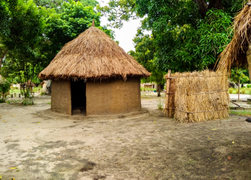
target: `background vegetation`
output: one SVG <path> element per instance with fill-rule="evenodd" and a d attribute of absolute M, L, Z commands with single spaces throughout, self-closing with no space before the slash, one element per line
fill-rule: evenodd
<path fill-rule="evenodd" d="M 75 38 L 86 29 L 91 26 L 92 19 L 95 19 L 95 25 L 106 33 L 113 39 L 115 34 L 105 26 L 100 27 L 100 17 L 106 15 L 109 21 L 108 27 L 112 27 L 119 28 L 123 26 L 123 22 L 131 19 L 142 18 L 142 22 L 133 41 L 135 45 L 135 51 L 128 52 L 153 75 L 145 82 L 156 81 L 160 87 L 164 84 L 163 75 L 170 69 L 174 72 L 179 72 L 208 69 L 213 69 L 215 63 L 219 55 L 232 38 L 231 27 L 233 21 L 233 17 L 240 11 L 247 1 L 239 0 L 131 0 L 111 0 L 107 6 L 102 6 L 95 0 L 13 0 L 0 0 L 0 74 L 2 75 L 13 83 L 25 82 L 29 79 L 38 84 L 40 81 L 37 77 L 38 73 L 48 65 L 64 44 Z M 247 79 L 248 75 L 245 69 L 238 70 L 234 69 L 232 73 L 232 81 L 237 82 L 239 77 L 246 82 L 250 82 Z M 146 34 L 146 29 L 151 35 Z M 241 76 L 239 71 L 244 71 Z"/>

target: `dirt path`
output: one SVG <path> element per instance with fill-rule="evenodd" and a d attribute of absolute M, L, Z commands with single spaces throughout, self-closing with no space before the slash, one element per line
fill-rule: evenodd
<path fill-rule="evenodd" d="M 49 107 L 50 98 L 36 99 L 36 105 L 27 107 L 4 104 L 0 104 L 0 177 L 4 180 L 9 180 L 13 177 L 17 180 L 94 180 L 147 180 L 156 179 L 160 180 L 175 179 L 193 180 L 198 179 L 251 179 L 251 124 L 245 122 L 245 117 L 233 116 L 226 120 L 222 120 L 190 124 L 180 124 L 171 119 L 163 117 L 157 107 L 159 99 L 145 96 L 142 100 L 143 107 L 149 109 L 151 113 L 118 118 L 117 116 L 107 118 L 86 118 L 82 120 L 71 119 L 60 116 L 48 116 L 44 114 Z"/>

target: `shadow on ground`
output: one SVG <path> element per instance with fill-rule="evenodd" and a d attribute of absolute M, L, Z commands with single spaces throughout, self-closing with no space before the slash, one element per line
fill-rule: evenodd
<path fill-rule="evenodd" d="M 181 124 L 171 119 L 163 117 L 160 110 L 157 110 L 159 99 L 154 97 L 146 97 L 142 99 L 142 106 L 148 109 L 149 113 L 135 114 L 121 118 L 114 116 L 107 118 L 98 117 L 79 120 L 57 116 L 38 115 L 40 111 L 46 113 L 50 105 L 44 100 L 36 105 L 25 107 L 20 106 L 16 108 L 7 104 L 0 104 L 0 174 L 3 180 L 14 178 L 18 180 L 64 180 L 72 179 L 87 180 L 111 180 L 156 179 L 160 180 L 175 179 L 193 180 L 198 179 L 204 180 L 221 179 L 251 179 L 251 173 L 251 124 L 245 122 L 245 117 L 232 116 L 228 119 L 188 124 Z"/>

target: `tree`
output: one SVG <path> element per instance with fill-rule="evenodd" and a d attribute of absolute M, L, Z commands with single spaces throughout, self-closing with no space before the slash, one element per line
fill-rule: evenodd
<path fill-rule="evenodd" d="M 80 34 L 90 27 L 94 18 L 95 22 L 95 27 L 96 27 L 102 30 L 111 37 L 114 38 L 113 32 L 105 27 L 100 27 L 100 13 L 96 13 L 92 6 L 86 6 L 80 2 L 76 2 L 72 0 L 69 0 L 69 2 L 64 2 L 61 6 L 61 12 L 57 12 L 53 9 L 48 9 L 49 13 L 45 20 L 46 25 L 44 31 L 44 40 L 40 47 L 41 53 L 41 58 L 43 58 L 39 61 L 44 63 L 40 65 L 43 67 L 47 66 L 49 63 L 55 56 L 65 44 L 74 39 Z"/>
<path fill-rule="evenodd" d="M 109 15 L 109 20 L 113 21 L 113 24 L 123 24 L 119 21 L 128 20 L 131 14 L 133 16 L 144 17 L 142 28 L 153 31 L 152 32 L 156 49 L 154 60 L 163 71 L 170 69 L 181 72 L 186 71 L 201 70 L 205 68 L 212 68 L 225 45 L 229 43 L 231 39 L 231 25 L 233 17 L 238 10 L 243 6 L 243 0 L 164 0 L 139 0 L 133 1 L 113 0 L 109 2 L 110 7 L 98 8 L 103 14 L 108 13 Z M 123 10 L 130 10 L 131 12 L 127 14 L 129 16 L 123 16 Z M 115 12 L 110 12 L 112 7 L 115 7 Z"/>
<path fill-rule="evenodd" d="M 130 18 L 137 19 L 136 12 L 135 0 L 110 0 L 108 4 L 108 7 L 107 5 L 103 7 L 98 4 L 97 6 L 97 10 L 102 13 L 102 15 L 108 16 L 108 21 L 110 21 L 109 27 L 110 26 L 116 28 L 121 28 L 123 25 L 123 21 L 128 21 Z"/>
<path fill-rule="evenodd" d="M 144 81 L 147 82 L 156 82 L 157 84 L 157 92 L 158 92 L 157 96 L 160 97 L 161 87 L 163 84 L 164 86 L 165 81 L 163 78 L 166 73 L 159 68 L 158 64 L 154 63 L 157 62 L 154 60 L 155 56 L 156 48 L 154 44 L 154 41 L 153 36 L 145 35 L 143 34 L 141 29 L 138 29 L 138 32 L 133 40 L 135 44 L 135 52 L 133 51 L 128 52 L 142 65 L 149 71 L 151 72 L 151 76 Z"/>
<path fill-rule="evenodd" d="M 64 2 L 70 2 L 67 0 L 52 0 L 54 1 L 48 0 L 34 0 L 34 3 L 38 6 L 42 6 L 48 8 L 53 8 L 58 12 L 59 12 L 63 9 L 61 8 Z M 78 1 L 85 6 L 90 6 L 94 7 L 99 3 L 95 0 L 80 0 Z M 75 0 L 73 1 L 78 2 L 77 0 Z"/>
<path fill-rule="evenodd" d="M 93 18 L 95 21 L 96 27 L 102 30 L 113 38 L 113 32 L 105 27 L 100 27 L 100 13 L 97 13 L 92 6 L 86 6 L 80 2 L 76 2 L 72 0 L 65 1 L 61 0 L 50 1 L 44 0 L 36 1 L 40 6 L 35 5 L 32 0 L 13 0 L 11 1 L 1 2 L 0 7 L 4 12 L 0 22 L 0 44 L 4 45 L 3 50 L 8 49 L 8 53 L 5 56 L 3 63 L 2 74 L 7 78 L 13 79 L 23 82 L 25 82 L 30 79 L 37 84 L 40 81 L 37 77 L 38 73 L 43 70 L 66 43 L 74 39 L 81 33 L 91 26 Z M 56 9 L 60 9 L 60 11 L 56 11 L 55 9 L 49 7 L 56 7 Z M 90 0 L 85 2 L 96 2 L 91 0 Z"/>
<path fill-rule="evenodd" d="M 1 100 L 0 98 L 0 103 L 3 102 L 5 102 L 5 95 L 10 89 L 10 85 L 11 85 L 9 81 L 8 81 L 2 77 L 1 76 L 0 74 L 0 96 Z"/>
<path fill-rule="evenodd" d="M 38 9 L 38 7 L 34 4 L 32 0 L 23 0 L 25 1 L 17 0 L 12 0 L 10 1 L 0 2 L 0 9 L 3 11 L 0 23 L 0 42 L 5 48 L 1 61 L 3 64 L 3 72 L 1 69 L 1 73 L 7 76 L 14 73 L 17 77 L 23 74 L 24 78 L 22 79 L 26 81 L 29 79 L 29 75 L 27 69 L 31 68 L 31 65 L 36 63 L 37 57 L 39 52 L 38 50 L 39 46 L 38 45 L 43 35 L 44 22 L 43 15 L 43 11 Z M 10 73 L 10 69 L 6 69 L 5 65 L 8 61 L 9 66 L 15 70 Z"/>
<path fill-rule="evenodd" d="M 231 70 L 231 79 L 230 77 L 231 81 L 232 81 L 238 84 L 238 98 L 239 100 L 240 88 L 240 84 L 247 83 L 251 82 L 250 81 L 250 80 L 247 74 L 245 73 L 248 73 L 248 70 L 244 69 L 236 68 L 232 69 Z"/>

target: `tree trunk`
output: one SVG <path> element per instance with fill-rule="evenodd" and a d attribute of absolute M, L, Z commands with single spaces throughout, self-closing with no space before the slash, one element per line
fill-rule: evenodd
<path fill-rule="evenodd" d="M 1 68 L 3 60 L 8 51 L 8 49 L 6 49 L 2 56 L 0 60 L 0 71 L 1 73 Z"/>
<path fill-rule="evenodd" d="M 161 84 L 160 82 L 157 86 L 157 97 L 158 97 L 162 96 L 160 95 L 161 89 Z"/>
<path fill-rule="evenodd" d="M 205 17 L 208 10 L 209 9 L 215 8 L 217 9 L 221 9 L 223 8 L 222 1 L 223 0 L 210 0 L 209 4 L 207 4 L 206 0 L 193 0 L 197 5 L 198 3 L 199 12 L 203 18 Z"/>
<path fill-rule="evenodd" d="M 223 8 L 222 4 L 222 0 L 210 0 L 210 2 L 208 8 L 209 9 L 214 8 L 218 9 L 222 9 Z"/>
<path fill-rule="evenodd" d="M 195 3 L 198 4 L 199 12 L 203 18 L 205 17 L 207 12 L 208 6 L 206 0 L 194 0 Z"/>

